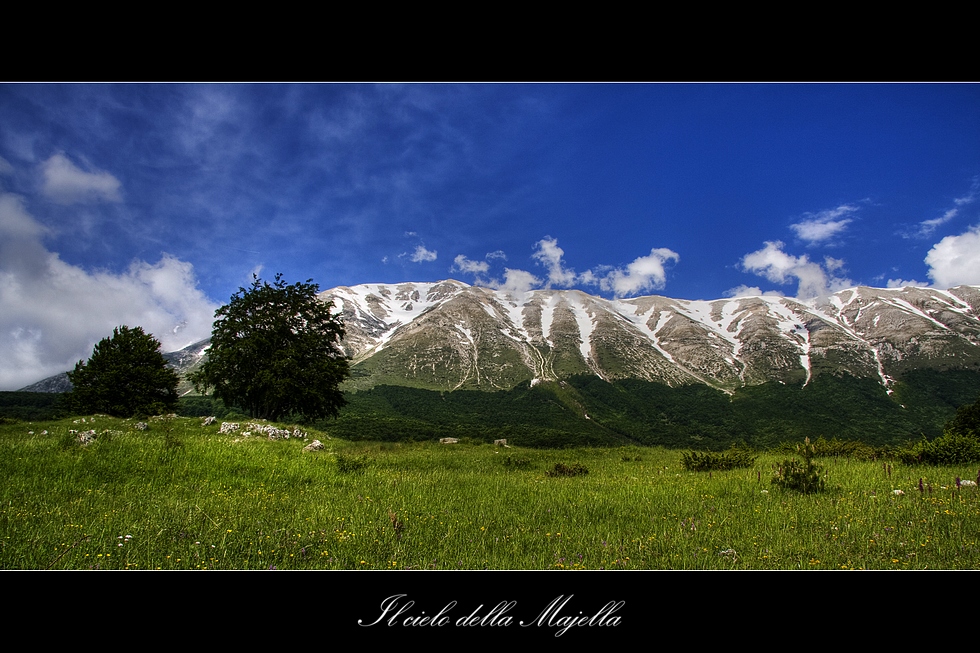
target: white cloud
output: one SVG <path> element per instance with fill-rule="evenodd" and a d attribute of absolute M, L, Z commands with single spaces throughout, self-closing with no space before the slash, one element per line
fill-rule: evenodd
<path fill-rule="evenodd" d="M 10 174 L 14 171 L 13 167 L 7 160 L 0 156 L 0 174 Z"/>
<path fill-rule="evenodd" d="M 465 273 L 477 275 L 485 274 L 489 269 L 489 264 L 484 261 L 475 261 L 469 260 L 465 255 L 459 255 L 455 257 L 453 266 L 450 269 L 450 271 L 460 271 Z"/>
<path fill-rule="evenodd" d="M 95 343 L 111 334 L 113 328 L 120 325 L 139 326 L 162 342 L 162 351 L 172 351 L 209 336 L 216 306 L 199 288 L 191 265 L 166 254 L 155 264 L 135 260 L 126 271 L 118 274 L 102 271 L 91 272 L 66 263 L 44 247 L 41 239 L 46 230 L 25 211 L 21 198 L 11 194 L 0 194 L 0 389 L 16 389 L 51 375 L 72 369 L 76 361 L 88 359 Z"/>
<path fill-rule="evenodd" d="M 947 210 L 940 217 L 922 221 L 918 225 L 918 230 L 911 233 L 901 233 L 906 238 L 912 236 L 923 238 L 929 237 L 939 227 L 955 218 L 959 213 L 961 207 L 971 204 L 975 201 L 980 190 L 980 176 L 974 179 L 969 193 L 962 197 L 954 199 L 954 207 Z"/>
<path fill-rule="evenodd" d="M 963 284 L 976 285 L 980 284 L 980 225 L 976 225 L 962 234 L 943 238 L 939 243 L 935 244 L 924 259 L 929 268 L 927 275 L 933 280 L 935 287 L 948 288 Z"/>
<path fill-rule="evenodd" d="M 418 263 L 435 261 L 437 258 L 437 252 L 426 249 L 423 245 L 418 245 L 412 255 L 410 261 Z"/>
<path fill-rule="evenodd" d="M 637 258 L 624 269 L 613 269 L 598 280 L 601 289 L 613 292 L 615 296 L 620 297 L 632 295 L 643 292 L 665 288 L 666 280 L 665 264 L 669 261 L 679 262 L 679 254 L 667 248 L 654 248 L 649 255 Z"/>
<path fill-rule="evenodd" d="M 842 270 L 844 268 L 845 262 L 843 259 L 836 259 L 829 256 L 824 256 L 824 268 L 830 272 L 834 272 L 838 270 Z"/>
<path fill-rule="evenodd" d="M 724 293 L 724 296 L 733 298 L 762 296 L 766 295 L 773 296 L 784 296 L 779 291 L 762 291 L 760 287 L 756 286 L 748 286 L 743 284 L 730 289 Z"/>
<path fill-rule="evenodd" d="M 959 212 L 959 208 L 953 208 L 946 211 L 941 217 L 920 222 L 918 231 L 913 234 L 919 237 L 928 237 L 934 232 L 936 228 L 952 220 Z"/>
<path fill-rule="evenodd" d="M 503 282 L 495 281 L 491 281 L 488 285 L 494 289 L 516 292 L 526 292 L 541 286 L 542 280 L 527 271 L 516 269 L 505 269 L 505 278 Z"/>
<path fill-rule="evenodd" d="M 852 219 L 845 217 L 857 211 L 857 207 L 850 205 L 842 205 L 834 209 L 825 210 L 814 214 L 810 213 L 804 214 L 805 220 L 790 226 L 800 239 L 807 241 L 810 245 L 827 241 L 839 234 L 851 223 Z"/>
<path fill-rule="evenodd" d="M 488 260 L 494 260 L 498 259 L 506 261 L 507 257 L 505 253 L 501 250 L 497 250 L 492 252 L 487 253 L 485 257 Z"/>
<path fill-rule="evenodd" d="M 100 201 L 121 202 L 120 190 L 121 182 L 109 173 L 104 171 L 86 172 L 76 166 L 65 156 L 59 153 L 52 156 L 40 166 L 43 178 L 42 191 L 47 198 L 59 204 L 90 203 Z"/>
<path fill-rule="evenodd" d="M 923 287 L 928 287 L 930 284 L 913 280 L 893 279 L 889 279 L 886 283 L 887 288 Z"/>
<path fill-rule="evenodd" d="M 462 255 L 457 255 L 449 271 L 458 271 L 474 275 L 474 284 L 501 290 L 516 292 L 524 292 L 541 287 L 542 280 L 531 273 L 524 270 L 505 268 L 503 281 L 496 279 L 489 279 L 484 276 L 489 270 L 489 263 L 485 261 L 473 261 Z M 488 253 L 488 258 L 498 253 L 502 256 L 495 256 L 491 258 L 504 258 L 503 252 Z"/>
<path fill-rule="evenodd" d="M 809 298 L 823 296 L 832 292 L 854 285 L 849 279 L 838 277 L 832 274 L 842 269 L 843 260 L 827 257 L 823 266 L 818 263 L 810 261 L 806 255 L 795 257 L 783 252 L 784 243 L 777 241 L 767 241 L 764 248 L 743 256 L 741 266 L 744 271 L 754 273 L 778 284 L 789 284 L 795 280 L 799 283 L 797 294 L 798 298 Z"/>
<path fill-rule="evenodd" d="M 577 276 L 573 270 L 564 268 L 562 262 L 564 251 L 557 245 L 557 240 L 547 236 L 535 245 L 536 249 L 531 258 L 548 269 L 548 286 L 555 285 L 562 287 L 569 287 L 576 282 Z"/>
<path fill-rule="evenodd" d="M 548 275 L 546 279 L 541 279 L 526 270 L 506 268 L 504 280 L 486 278 L 489 268 L 488 261 L 473 261 L 462 255 L 456 256 L 451 271 L 458 270 L 476 276 L 474 283 L 492 288 L 525 292 L 540 287 L 571 287 L 577 284 L 599 286 L 603 291 L 611 292 L 618 297 L 633 295 L 645 291 L 664 288 L 666 280 L 665 264 L 671 261 L 676 262 L 680 259 L 677 253 L 665 248 L 654 248 L 649 255 L 638 258 L 624 268 L 602 265 L 579 274 L 563 266 L 564 251 L 558 245 L 557 239 L 547 236 L 536 243 L 532 259 L 547 269 Z M 486 254 L 487 259 L 507 259 L 500 250 Z"/>

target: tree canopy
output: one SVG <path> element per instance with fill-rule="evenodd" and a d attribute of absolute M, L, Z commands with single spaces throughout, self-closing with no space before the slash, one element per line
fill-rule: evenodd
<path fill-rule="evenodd" d="M 980 439 L 980 397 L 976 402 L 959 407 L 954 418 L 947 422 L 945 426 L 946 431 L 955 433 L 961 435 L 969 435 Z"/>
<path fill-rule="evenodd" d="M 239 406 L 253 417 L 275 420 L 294 414 L 310 419 L 336 416 L 346 402 L 338 386 L 349 374 L 349 363 L 339 344 L 345 333 L 340 318 L 332 313 L 332 303 L 317 299 L 319 287 L 311 281 L 287 285 L 278 273 L 272 285 L 253 275 L 253 283 L 249 289 L 241 288 L 231 297 L 230 302 L 216 311 L 207 361 L 189 377 L 200 393 L 211 391 L 228 405 Z"/>
<path fill-rule="evenodd" d="M 152 335 L 144 333 L 141 327 L 130 328 L 124 325 L 114 329 L 111 337 L 105 338 L 95 345 L 93 353 L 87 362 L 78 361 L 73 372 L 67 372 L 74 389 L 67 396 L 74 411 L 86 413 L 102 413 L 122 417 L 157 414 L 175 409 L 178 401 L 177 388 L 179 378 L 176 372 L 170 368 L 160 352 L 160 343 Z"/>

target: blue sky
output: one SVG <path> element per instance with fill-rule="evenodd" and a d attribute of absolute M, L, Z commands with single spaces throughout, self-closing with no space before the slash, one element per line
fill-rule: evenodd
<path fill-rule="evenodd" d="M 576 288 L 607 297 L 659 294 L 690 300 L 767 292 L 807 298 L 851 286 L 980 284 L 980 84 L 0 84 L 0 389 L 14 389 L 71 367 L 118 324 L 141 325 L 171 350 L 209 335 L 212 311 L 255 274 L 268 279 L 280 271 L 288 282 L 312 279 L 322 288 L 363 283 L 453 279 L 495 287 Z"/>

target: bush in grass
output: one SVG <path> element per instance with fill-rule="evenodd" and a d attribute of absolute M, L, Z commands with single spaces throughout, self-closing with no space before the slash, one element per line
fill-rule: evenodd
<path fill-rule="evenodd" d="M 514 456 L 508 455 L 501 460 L 501 462 L 505 468 L 514 470 L 521 469 L 528 469 L 532 467 L 532 462 L 530 458 L 521 456 Z"/>
<path fill-rule="evenodd" d="M 682 464 L 688 471 L 721 471 L 739 468 L 749 468 L 753 466 L 757 457 L 747 450 L 733 447 L 728 451 L 722 453 L 714 452 L 700 452 L 694 451 L 682 453 Z"/>
<path fill-rule="evenodd" d="M 588 468 L 579 463 L 573 463 L 570 465 L 566 465 L 562 463 L 556 463 L 552 470 L 547 471 L 546 475 L 550 477 L 570 477 L 589 474 Z"/>
<path fill-rule="evenodd" d="M 980 461 L 980 441 L 975 436 L 950 431 L 946 431 L 943 435 L 930 442 L 924 438 L 899 449 L 896 453 L 897 458 L 907 464 L 921 464 L 950 465 L 974 462 Z"/>
<path fill-rule="evenodd" d="M 336 458 L 337 467 L 339 472 L 347 474 L 361 473 L 368 464 L 368 460 L 367 456 L 349 456 L 337 453 Z"/>
<path fill-rule="evenodd" d="M 797 451 L 804 460 L 788 459 L 782 462 L 777 469 L 776 475 L 772 478 L 772 483 L 780 488 L 805 493 L 813 493 L 822 491 L 826 488 L 822 475 L 822 468 L 813 461 L 816 452 L 815 448 L 807 437 L 803 446 L 797 446 Z"/>

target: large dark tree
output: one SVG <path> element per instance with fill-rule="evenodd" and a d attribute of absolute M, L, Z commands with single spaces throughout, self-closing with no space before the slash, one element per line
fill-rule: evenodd
<path fill-rule="evenodd" d="M 84 413 L 103 413 L 115 416 L 126 417 L 158 414 L 175 408 L 178 400 L 177 389 L 179 377 L 167 364 L 160 351 L 160 343 L 152 335 L 144 333 L 141 327 L 130 328 L 124 325 L 113 329 L 113 335 L 96 344 L 92 355 L 87 363 L 79 361 L 72 372 L 67 374 L 74 387 L 67 397 L 73 410 Z"/>
<path fill-rule="evenodd" d="M 288 285 L 277 275 L 272 285 L 255 277 L 250 289 L 241 288 L 231 298 L 230 303 L 216 310 L 208 358 L 190 378 L 198 390 L 205 393 L 210 391 L 227 404 L 241 407 L 253 417 L 275 420 L 295 414 L 308 419 L 336 416 L 345 402 L 339 386 L 349 373 L 348 359 L 339 345 L 345 331 L 338 315 L 332 315 L 332 303 L 320 301 L 317 297 L 319 286 L 310 282 Z"/>

